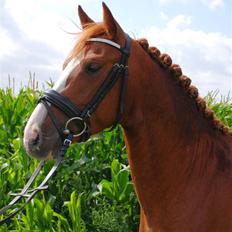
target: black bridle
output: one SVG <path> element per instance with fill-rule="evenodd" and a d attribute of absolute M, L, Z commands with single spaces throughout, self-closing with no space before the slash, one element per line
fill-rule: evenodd
<path fill-rule="evenodd" d="M 118 109 L 115 121 L 113 127 L 120 121 L 124 110 L 124 103 L 128 80 L 128 58 L 130 53 L 131 39 L 127 34 L 126 37 L 126 41 L 123 49 L 119 44 L 109 40 L 100 38 L 92 38 L 87 41 L 90 42 L 98 42 L 107 44 L 116 48 L 122 53 L 119 61 L 115 63 L 95 95 L 87 105 L 82 110 L 68 98 L 60 94 L 54 90 L 50 90 L 43 95 L 38 102 L 43 104 L 47 110 L 48 114 L 62 141 L 62 146 L 58 153 L 57 158 L 55 163 L 47 175 L 38 187 L 30 190 L 30 187 L 38 175 L 44 164 L 42 160 L 20 193 L 14 194 L 15 198 L 7 205 L 0 210 L 0 216 L 4 214 L 16 204 L 21 198 L 25 197 L 26 199 L 24 204 L 20 207 L 13 210 L 10 214 L 0 221 L 0 225 L 6 223 L 14 216 L 24 208 L 26 204 L 30 202 L 38 192 L 47 188 L 47 182 L 53 175 L 59 166 L 65 155 L 68 148 L 72 142 L 73 137 L 80 137 L 80 141 L 85 141 L 89 138 L 91 133 L 90 118 L 92 114 L 97 108 L 98 106 L 120 77 L 122 78 Z M 64 113 L 69 118 L 63 127 L 55 116 L 50 106 L 54 106 Z M 76 122 L 76 124 L 81 131 L 77 134 L 73 134 L 69 128 L 70 122 Z"/>
<path fill-rule="evenodd" d="M 124 108 L 124 103 L 125 95 L 127 87 L 128 79 L 128 68 L 127 64 L 130 51 L 131 43 L 131 39 L 127 34 L 126 36 L 125 48 L 121 48 L 120 45 L 113 42 L 109 40 L 98 38 L 92 38 L 87 41 L 90 42 L 98 42 L 107 44 L 116 48 L 121 52 L 121 56 L 119 62 L 115 63 L 102 84 L 94 96 L 86 106 L 82 110 L 68 98 L 62 95 L 54 90 L 50 90 L 41 97 L 39 101 L 44 104 L 54 125 L 57 130 L 59 134 L 61 139 L 64 140 L 65 135 L 70 133 L 69 127 L 69 123 L 73 122 L 75 121 L 81 132 L 73 136 L 76 137 L 80 137 L 80 141 L 83 142 L 89 138 L 91 133 L 90 128 L 90 118 L 92 114 L 96 109 L 100 103 L 111 89 L 121 75 L 122 79 L 121 88 L 119 99 L 119 103 L 118 110 L 114 125 L 116 125 L 120 120 L 122 116 Z M 49 103 L 57 108 L 65 114 L 69 119 L 63 127 L 60 126 L 61 124 L 52 112 Z"/>

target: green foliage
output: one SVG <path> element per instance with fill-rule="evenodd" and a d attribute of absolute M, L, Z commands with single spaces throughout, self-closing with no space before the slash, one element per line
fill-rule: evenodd
<path fill-rule="evenodd" d="M 49 189 L 39 194 L 31 203 L 27 205 L 24 211 L 16 216 L 9 224 L 1 226 L 0 231 L 51 231 L 66 232 L 75 231 L 79 232 L 106 231 L 110 232 L 123 231 L 137 231 L 139 220 L 139 208 L 134 191 L 131 188 L 131 194 L 123 194 L 124 185 L 131 185 L 129 178 L 129 170 L 127 157 L 120 127 L 117 127 L 114 131 L 100 134 L 85 144 L 72 145 L 56 176 L 49 182 Z M 27 156 L 22 144 L 23 129 L 30 115 L 34 108 L 41 93 L 36 88 L 36 83 L 32 83 L 33 88 L 27 88 L 21 89 L 16 96 L 11 88 L 4 90 L 0 88 L 0 137 L 1 141 L 0 146 L 0 208 L 7 204 L 12 198 L 8 193 L 12 191 L 16 192 L 23 187 L 39 162 Z M 98 186 L 103 179 L 107 180 L 111 180 L 111 163 L 116 160 L 122 172 L 115 183 L 118 183 L 118 190 L 121 194 L 120 201 L 117 202 L 116 199 L 108 199 L 105 195 L 100 193 Z M 43 179 L 49 168 L 53 165 L 53 161 L 47 161 L 42 172 L 35 184 L 35 187 Z M 21 206 L 21 202 L 16 206 Z"/>
<path fill-rule="evenodd" d="M 225 97 L 220 96 L 222 97 L 221 98 L 219 102 L 217 102 L 218 91 L 211 91 L 213 92 L 209 92 L 207 96 L 205 97 L 207 104 L 214 112 L 219 119 L 226 125 L 231 129 L 232 129 L 232 99 L 229 94 Z"/>
<path fill-rule="evenodd" d="M 83 221 L 81 217 L 81 195 L 78 196 L 78 198 L 76 197 L 75 192 L 72 192 L 71 194 L 70 201 L 68 202 L 66 202 L 66 204 L 68 208 L 69 214 L 71 218 L 72 224 L 72 231 L 78 232 L 82 232 L 86 231 L 84 222 Z"/>
<path fill-rule="evenodd" d="M 103 179 L 98 186 L 100 190 L 105 196 L 111 200 L 120 201 L 129 201 L 130 195 L 133 191 L 133 186 L 130 180 L 129 181 L 130 172 L 127 165 L 120 164 L 118 160 L 114 159 L 112 162 L 111 167 L 111 173 L 112 181 L 108 181 L 107 179 Z"/>
<path fill-rule="evenodd" d="M 104 199 L 104 201 L 99 199 L 99 207 L 92 210 L 92 217 L 94 229 L 94 231 L 99 232 L 108 232 L 110 231 L 115 232 L 134 231 L 138 231 L 138 229 L 132 231 L 132 227 L 130 225 L 131 222 L 128 219 L 128 211 L 125 205 L 120 205 L 115 202 L 112 204 L 111 202 L 107 204 L 107 200 Z M 138 217 L 135 219 L 138 220 Z"/>

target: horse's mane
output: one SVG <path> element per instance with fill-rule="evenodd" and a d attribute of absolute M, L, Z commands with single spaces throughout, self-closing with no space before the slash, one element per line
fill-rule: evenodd
<path fill-rule="evenodd" d="M 179 83 L 181 87 L 186 93 L 186 94 L 194 100 L 199 111 L 202 112 L 204 117 L 208 119 L 212 122 L 213 127 L 219 130 L 225 134 L 229 134 L 232 135 L 232 131 L 229 131 L 229 128 L 226 126 L 217 118 L 216 117 L 211 109 L 207 107 L 207 105 L 204 99 L 200 97 L 198 93 L 198 89 L 195 86 L 191 85 L 191 79 L 186 76 L 182 74 L 182 71 L 179 65 L 175 64 L 172 64 L 172 60 L 170 56 L 169 55 L 165 53 L 161 54 L 160 50 L 155 47 L 149 47 L 148 41 L 145 39 L 140 39 L 138 40 L 137 40 L 140 45 L 150 56 L 154 61 L 159 63 L 162 67 L 170 72 L 173 78 L 175 78 Z"/>
<path fill-rule="evenodd" d="M 224 134 L 228 134 L 232 135 L 232 131 L 229 131 L 229 128 L 226 126 L 216 117 L 211 109 L 207 107 L 205 100 L 198 95 L 198 90 L 195 86 L 191 85 L 191 79 L 184 75 L 182 73 L 180 66 L 176 64 L 172 64 L 172 59 L 168 54 L 164 53 L 162 54 L 158 48 L 154 47 L 149 47 L 149 42 L 145 39 L 136 40 L 144 50 L 148 53 L 152 60 L 159 64 L 165 69 L 170 72 L 172 77 L 179 82 L 182 89 L 188 96 L 194 100 L 199 111 L 202 112 L 203 116 L 211 122 L 213 127 L 220 131 Z M 87 25 L 83 31 L 78 34 L 78 40 L 70 54 L 68 60 L 78 56 L 81 51 L 86 45 L 88 39 L 92 37 L 96 37 L 102 35 L 107 34 L 106 28 L 104 23 L 92 23 Z"/>

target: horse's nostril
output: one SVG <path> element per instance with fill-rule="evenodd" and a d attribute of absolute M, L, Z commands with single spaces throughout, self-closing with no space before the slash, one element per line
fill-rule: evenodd
<path fill-rule="evenodd" d="M 40 141 L 40 137 L 38 133 L 37 136 L 37 137 L 31 140 L 31 145 L 35 147 L 35 146 L 39 145 Z"/>
<path fill-rule="evenodd" d="M 35 130 L 34 128 L 33 133 L 31 133 L 28 141 L 28 146 L 29 150 L 34 151 L 39 150 L 40 142 L 41 144 L 41 139 L 40 135 L 39 130 Z"/>

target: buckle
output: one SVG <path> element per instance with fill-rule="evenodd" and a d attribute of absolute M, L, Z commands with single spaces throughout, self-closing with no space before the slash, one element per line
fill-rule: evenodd
<path fill-rule="evenodd" d="M 72 142 L 72 140 L 71 140 L 67 138 L 66 138 L 63 143 L 63 145 L 68 146 L 70 146 Z"/>

